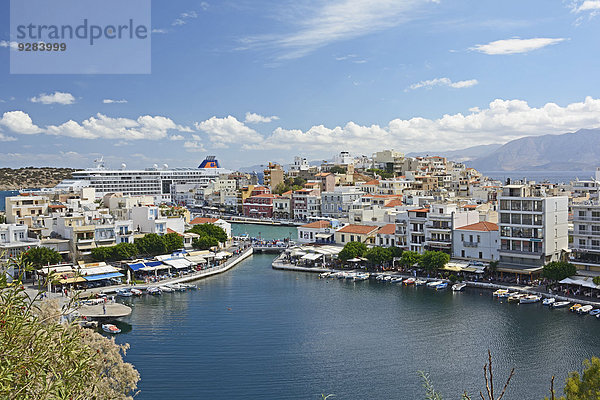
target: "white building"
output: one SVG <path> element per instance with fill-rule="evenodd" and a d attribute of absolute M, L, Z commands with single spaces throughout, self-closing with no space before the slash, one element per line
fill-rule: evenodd
<path fill-rule="evenodd" d="M 347 217 L 353 203 L 362 197 L 365 193 L 359 189 L 353 186 L 339 186 L 334 188 L 334 192 L 323 192 L 321 195 L 321 215 L 327 217 L 338 218 Z"/>
<path fill-rule="evenodd" d="M 298 239 L 297 239 L 299 243 L 333 243 L 335 238 L 334 237 L 335 230 L 332 227 L 330 221 L 316 221 L 298 227 Z"/>
<path fill-rule="evenodd" d="M 573 222 L 573 232 L 572 234 L 573 240 L 570 246 L 572 253 L 571 262 L 576 263 L 581 269 L 596 271 L 600 271 L 600 203 L 596 202 L 585 202 L 587 203 L 572 204 Z"/>
<path fill-rule="evenodd" d="M 549 262 L 560 260 L 568 249 L 568 198 L 564 196 L 547 197 L 543 189 L 539 189 L 526 185 L 506 185 L 499 199 L 500 204 L 499 217 L 501 244 L 499 256 L 501 265 L 528 267 L 537 267 L 542 266 Z"/>
<path fill-rule="evenodd" d="M 131 209 L 131 217 L 133 224 L 133 229 L 138 232 L 143 233 L 155 233 L 161 235 L 167 234 L 167 219 L 160 216 L 159 207 L 155 206 L 141 206 L 139 207 L 135 207 Z"/>
<path fill-rule="evenodd" d="M 23 252 L 27 251 L 32 247 L 36 247 L 40 244 L 39 240 L 28 237 L 28 228 L 26 225 L 12 224 L 0 224 L 0 259 L 6 259 L 17 256 Z"/>
<path fill-rule="evenodd" d="M 472 260 L 485 261 L 494 261 L 499 259 L 500 236 L 499 225 L 485 221 L 460 227 L 453 230 L 453 249 L 452 253 L 453 257 Z"/>
<path fill-rule="evenodd" d="M 48 211 L 49 201 L 48 197 L 42 196 L 29 195 L 27 196 L 13 196 L 5 198 L 5 204 L 6 222 L 10 224 L 23 224 L 32 227 L 34 224 L 37 218 L 47 214 Z"/>

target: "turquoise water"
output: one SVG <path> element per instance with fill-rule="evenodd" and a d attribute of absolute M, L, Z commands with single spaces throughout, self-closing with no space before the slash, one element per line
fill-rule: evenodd
<path fill-rule="evenodd" d="M 267 240 L 291 238 L 291 240 L 297 239 L 297 228 L 295 227 L 265 225 L 245 224 L 234 224 L 232 226 L 232 235 L 237 236 L 247 234 L 251 237 L 260 237 Z"/>
<path fill-rule="evenodd" d="M 552 374 L 562 384 L 568 371 L 578 369 L 582 360 L 600 354 L 600 321 L 593 317 L 575 315 L 564 309 L 550 310 L 539 304 L 518 305 L 493 299 L 490 291 L 470 290 L 463 293 L 438 292 L 422 287 L 406 287 L 374 281 L 355 282 L 319 279 L 317 275 L 273 270 L 270 265 L 274 255 L 255 255 L 227 273 L 197 282 L 198 291 L 132 299 L 133 313 L 125 322 L 131 325 L 131 331 L 116 336 L 117 342 L 131 344 L 126 359 L 135 364 L 141 375 L 139 399 L 320 399 L 322 394 L 335 394 L 337 399 L 424 399 L 417 370 L 427 371 L 446 399 L 458 399 L 464 389 L 473 394 L 482 389 L 482 369 L 488 348 L 493 352 L 498 386 L 514 365 L 517 371 L 505 399 L 541 399 L 547 392 Z"/>

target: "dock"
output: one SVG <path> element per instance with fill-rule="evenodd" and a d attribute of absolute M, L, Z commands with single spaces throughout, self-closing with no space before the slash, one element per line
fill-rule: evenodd
<path fill-rule="evenodd" d="M 111 320 L 129 316 L 132 312 L 131 307 L 115 302 L 109 302 L 102 304 L 86 305 L 82 305 L 74 309 L 73 311 L 79 313 L 82 317 L 86 317 L 87 319 L 98 320 L 102 319 Z"/>

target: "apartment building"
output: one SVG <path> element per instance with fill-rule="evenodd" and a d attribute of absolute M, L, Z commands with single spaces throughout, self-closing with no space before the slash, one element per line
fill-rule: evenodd
<path fill-rule="evenodd" d="M 484 221 L 460 227 L 453 230 L 453 235 L 452 256 L 458 258 L 488 262 L 498 260 L 499 258 L 500 236 L 499 225 L 489 222 Z"/>
<path fill-rule="evenodd" d="M 501 265 L 528 267 L 537 267 L 542 266 L 549 262 L 561 260 L 568 249 L 568 198 L 564 196 L 548 196 L 545 189 L 525 184 L 505 185 L 499 200 L 500 251 L 499 256 Z"/>
<path fill-rule="evenodd" d="M 326 191 L 321 194 L 321 215 L 326 217 L 339 218 L 346 217 L 352 207 L 353 203 L 362 197 L 365 193 L 356 187 L 352 186 L 338 186 L 340 187 L 335 187 L 333 191 Z"/>
<path fill-rule="evenodd" d="M 29 228 L 33 226 L 37 218 L 47 214 L 49 204 L 49 200 L 47 196 L 41 196 L 30 195 L 26 196 L 16 196 L 6 197 L 5 202 L 6 222 L 10 224 L 18 224 L 27 225 Z"/>
<path fill-rule="evenodd" d="M 587 201 L 589 202 L 574 204 L 571 206 L 573 217 L 573 223 L 572 242 L 569 246 L 572 252 L 571 257 L 571 262 L 575 263 L 579 268 L 600 272 L 600 203 L 597 201 Z"/>
<path fill-rule="evenodd" d="M 268 187 L 273 191 L 277 185 L 284 182 L 284 171 L 281 165 L 275 163 L 269 162 L 267 166 L 263 171 L 264 175 L 264 185 Z"/>

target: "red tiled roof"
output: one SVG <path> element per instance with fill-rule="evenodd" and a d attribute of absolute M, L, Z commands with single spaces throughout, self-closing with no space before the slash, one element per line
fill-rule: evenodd
<path fill-rule="evenodd" d="M 480 222 L 473 224 L 457 228 L 459 230 L 480 231 L 498 231 L 499 229 L 498 225 L 490 222 L 482 221 L 484 222 Z"/>
<path fill-rule="evenodd" d="M 318 229 L 327 228 L 331 225 L 329 221 L 316 221 L 301 226 L 301 228 L 311 228 Z"/>
<path fill-rule="evenodd" d="M 66 208 L 66 206 L 62 205 L 50 205 L 47 207 L 54 209 Z"/>
<path fill-rule="evenodd" d="M 385 207 L 391 208 L 392 207 L 401 206 L 402 204 L 402 200 L 396 199 L 395 199 L 386 204 Z"/>
<path fill-rule="evenodd" d="M 379 185 L 379 180 L 374 179 L 374 180 L 369 181 L 364 183 L 363 185 Z"/>
<path fill-rule="evenodd" d="M 427 212 L 431 211 L 427 208 L 422 208 L 420 209 L 416 209 L 410 210 L 408 211 L 415 212 Z"/>
<path fill-rule="evenodd" d="M 175 231 L 170 228 L 167 228 L 167 234 L 171 233 L 175 233 L 179 235 L 180 236 L 184 236 L 180 233 Z"/>
<path fill-rule="evenodd" d="M 395 224 L 387 224 L 379 229 L 377 233 L 378 234 L 394 234 L 395 232 Z"/>
<path fill-rule="evenodd" d="M 363 234 L 369 234 L 377 230 L 379 228 L 375 226 L 359 225 L 347 225 L 336 232 L 346 233 Z"/>
<path fill-rule="evenodd" d="M 275 196 L 274 194 L 266 193 L 262 194 L 260 194 L 252 196 L 250 197 L 255 198 L 274 198 Z"/>
<path fill-rule="evenodd" d="M 468 209 L 473 209 L 477 208 L 477 205 L 476 205 L 466 204 L 468 205 L 464 205 L 463 208 Z"/>
<path fill-rule="evenodd" d="M 197 217 L 191 221 L 190 224 L 194 225 L 199 224 L 216 223 L 214 222 L 218 221 L 218 218 L 209 218 L 201 217 Z"/>

